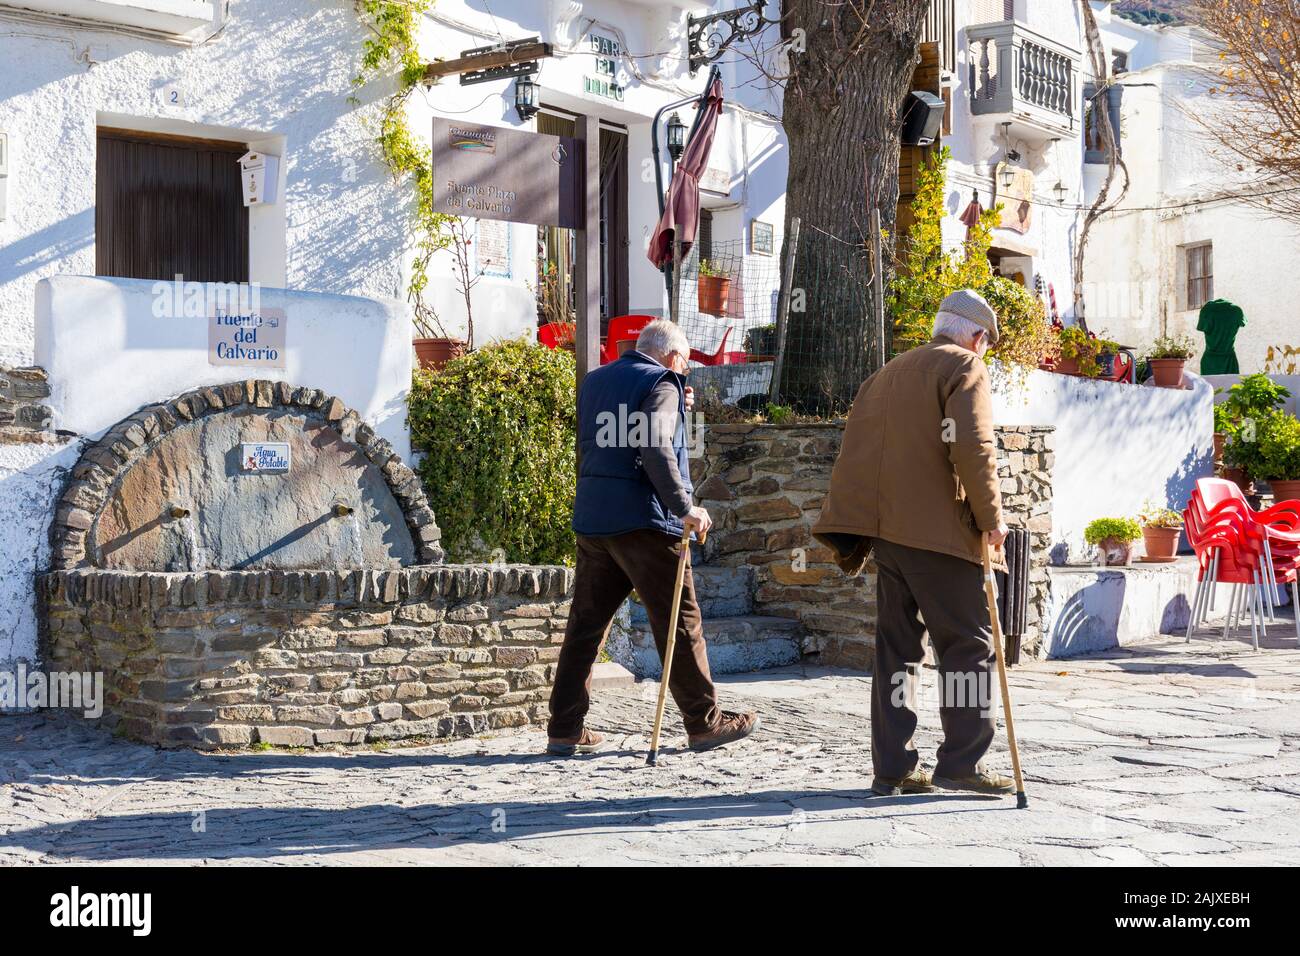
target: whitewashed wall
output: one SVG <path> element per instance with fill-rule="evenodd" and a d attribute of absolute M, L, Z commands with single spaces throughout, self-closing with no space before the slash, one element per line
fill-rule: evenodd
<path fill-rule="evenodd" d="M 319 388 L 340 398 L 383 436 L 405 460 L 410 456 L 406 403 L 412 371 L 409 310 L 403 302 L 261 288 L 260 307 L 283 311 L 285 319 L 284 368 L 249 365 L 212 365 L 210 361 L 207 317 L 173 313 L 171 284 L 138 280 L 61 276 L 40 281 L 36 290 L 36 361 L 49 372 L 55 428 L 93 439 L 140 408 L 198 386 L 255 378 Z"/>
<path fill-rule="evenodd" d="M 1146 502 L 1182 509 L 1197 478 L 1213 474 L 1212 389 L 1204 380 L 1187 372 L 1188 390 L 1177 390 L 1103 382 L 1034 370 L 1019 384 L 995 374 L 994 414 L 997 425 L 1051 424 L 1056 427 L 1052 534 L 1054 563 L 1080 559 L 1087 554 L 1082 531 L 1092 519 L 1109 516 L 1136 516 Z"/>
<path fill-rule="evenodd" d="M 166 131 L 259 144 L 282 156 L 283 202 L 254 211 L 252 277 L 273 286 L 382 297 L 405 296 L 401 268 L 411 188 L 393 183 L 377 159 L 373 142 L 377 103 L 390 84 L 371 84 L 359 93 L 360 106 L 348 102 L 365 32 L 349 0 L 243 0 L 230 4 L 231 18 L 215 37 L 191 48 L 112 31 L 25 20 L 12 14 L 0 18 L 0 129 L 9 133 L 12 152 L 7 219 L 0 222 L 0 365 L 30 364 L 34 345 L 33 291 L 40 278 L 60 274 L 94 274 L 96 128 L 99 124 Z M 164 91 L 178 89 L 183 106 L 167 106 Z"/>

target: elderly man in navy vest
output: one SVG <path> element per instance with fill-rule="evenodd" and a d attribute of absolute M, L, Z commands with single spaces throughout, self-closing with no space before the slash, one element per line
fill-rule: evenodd
<path fill-rule="evenodd" d="M 688 369 L 689 343 L 679 326 L 662 318 L 644 327 L 634 349 L 585 377 L 578 396 L 579 468 L 573 523 L 578 539 L 574 594 L 550 703 L 548 753 L 565 756 L 599 751 L 604 738 L 584 725 L 590 702 L 590 673 L 618 608 L 634 589 L 646 610 L 661 659 L 665 651 L 676 572 L 684 529 L 706 533 L 712 524 L 707 511 L 692 504 L 687 449 L 686 412 L 690 401 L 684 378 Z M 685 578 L 669 689 L 682 714 L 691 749 L 706 750 L 748 737 L 759 726 L 755 714 L 721 711 L 709 668 L 698 605 L 689 568 Z"/>

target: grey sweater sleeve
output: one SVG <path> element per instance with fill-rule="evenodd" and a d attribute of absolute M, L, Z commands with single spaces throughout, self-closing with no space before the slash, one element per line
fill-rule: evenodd
<path fill-rule="evenodd" d="M 665 378 L 651 392 L 643 402 L 640 409 L 651 424 L 650 435 L 641 455 L 643 466 L 656 491 L 671 512 L 678 517 L 686 516 L 692 506 L 692 501 L 684 486 L 672 445 L 672 440 L 677 428 L 680 405 L 679 391 L 671 379 Z"/>

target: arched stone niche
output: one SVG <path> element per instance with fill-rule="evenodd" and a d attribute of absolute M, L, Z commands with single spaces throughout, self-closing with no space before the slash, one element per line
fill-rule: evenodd
<path fill-rule="evenodd" d="M 145 408 L 121 422 L 85 450 L 72 472 L 51 528 L 54 569 L 89 567 L 128 571 L 283 570 L 354 568 L 380 569 L 443 561 L 438 529 L 418 479 L 383 439 L 337 398 L 315 389 L 259 379 L 191 390 L 170 401 Z M 291 467 L 273 472 L 247 470 L 241 451 L 245 443 L 287 443 Z"/>

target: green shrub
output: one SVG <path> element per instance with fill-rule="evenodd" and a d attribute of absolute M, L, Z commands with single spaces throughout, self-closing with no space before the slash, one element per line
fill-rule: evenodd
<path fill-rule="evenodd" d="M 998 317 L 999 342 L 988 351 L 988 359 L 998 359 L 1010 367 L 1026 370 L 1035 369 L 1044 358 L 1055 355 L 1057 340 L 1049 322 L 1042 301 L 1022 285 L 1010 279 L 995 275 L 979 290 Z"/>
<path fill-rule="evenodd" d="M 1091 545 L 1097 545 L 1108 539 L 1120 542 L 1127 542 L 1134 541 L 1142 537 L 1142 531 L 1139 522 L 1132 518 L 1106 518 L 1097 518 L 1086 526 L 1084 534 L 1086 542 Z"/>
<path fill-rule="evenodd" d="M 1257 469 L 1251 476 L 1269 480 L 1300 480 L 1300 420 L 1291 415 L 1279 412 L 1271 415 L 1263 428 L 1258 429 L 1259 460 L 1256 465 Z"/>
<path fill-rule="evenodd" d="M 575 547 L 571 524 L 575 480 L 575 360 L 571 352 L 543 347 L 521 339 L 491 344 L 448 363 L 440 373 L 416 371 L 408 405 L 413 443 L 426 453 L 417 469 L 442 532 L 442 543 L 452 561 L 480 560 L 503 552 L 506 561 L 532 563 L 572 563 Z"/>

